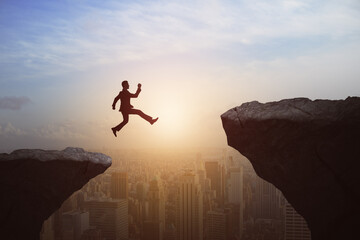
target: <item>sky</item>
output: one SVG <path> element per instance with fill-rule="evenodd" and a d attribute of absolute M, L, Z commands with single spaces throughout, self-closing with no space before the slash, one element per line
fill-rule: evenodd
<path fill-rule="evenodd" d="M 344 99 L 349 96 L 360 96 L 360 2 L 356 0 L 332 1 L 265 0 L 221 1 L 210 0 L 204 1 L 134 1 L 40 0 L 36 1 L 0 0 L 0 152 L 23 148 L 62 149 L 68 146 L 99 149 L 104 148 L 134 148 L 223 147 L 227 144 L 220 117 L 222 113 L 245 102 L 254 101 L 265 102 L 298 97 L 306 97 L 312 99 Z M 130 120 L 115 139 L 110 129 L 122 121 L 121 113 L 111 109 L 112 102 L 121 89 L 121 82 L 126 79 L 130 83 L 130 92 L 135 92 L 138 83 L 142 83 L 142 91 L 137 99 L 132 99 L 132 105 L 153 117 L 159 117 L 159 121 L 152 126 L 138 116 L 130 116 Z"/>

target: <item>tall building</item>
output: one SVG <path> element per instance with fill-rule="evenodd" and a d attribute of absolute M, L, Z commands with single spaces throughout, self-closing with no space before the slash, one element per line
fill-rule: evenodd
<path fill-rule="evenodd" d="M 90 228 L 83 232 L 82 237 L 81 236 L 80 240 L 104 240 L 103 236 L 102 238 L 101 230 L 99 229 L 95 229 L 97 228 L 93 227 L 91 228 Z"/>
<path fill-rule="evenodd" d="M 280 191 L 276 187 L 270 183 L 257 176 L 255 182 L 256 182 L 254 194 L 255 206 L 255 212 L 256 218 L 267 219 L 280 219 L 281 214 L 280 199 L 282 195 Z"/>
<path fill-rule="evenodd" d="M 144 225 L 143 232 L 143 240 L 162 240 L 163 238 L 165 227 L 165 199 L 163 187 L 160 179 L 154 178 L 150 183 L 148 194 L 148 219 L 144 222 L 143 227 Z"/>
<path fill-rule="evenodd" d="M 200 182 L 202 192 L 206 191 L 205 190 L 206 173 L 204 165 L 204 161 L 201 159 L 201 155 L 199 152 L 197 155 L 196 164 L 197 174 L 199 178 L 199 184 Z"/>
<path fill-rule="evenodd" d="M 177 212 L 177 230 L 178 240 L 199 240 L 203 239 L 203 196 L 201 191 L 201 187 L 198 181 L 198 176 L 194 174 L 190 171 L 186 171 L 183 175 L 180 176 L 179 187 L 179 194 Z"/>
<path fill-rule="evenodd" d="M 248 170 L 246 171 L 246 169 L 244 172 L 244 176 L 243 181 L 244 179 L 243 188 L 243 203 L 244 201 L 243 215 L 244 221 L 247 221 L 251 219 L 256 216 L 255 211 L 256 213 L 255 208 L 254 193 L 255 193 L 254 189 L 253 180 L 254 174 Z"/>
<path fill-rule="evenodd" d="M 164 238 L 167 240 L 176 240 L 176 229 L 174 225 L 172 224 L 167 224 L 166 228 L 165 229 Z"/>
<path fill-rule="evenodd" d="M 145 201 L 148 190 L 148 187 L 146 183 L 142 182 L 138 182 L 136 185 L 136 197 L 141 203 Z"/>
<path fill-rule="evenodd" d="M 111 176 L 111 198 L 116 199 L 128 199 L 128 176 L 127 172 L 113 172 Z"/>
<path fill-rule="evenodd" d="M 243 168 L 241 167 L 237 167 L 239 168 L 231 168 L 229 171 L 229 203 L 237 204 L 241 204 L 243 200 Z"/>
<path fill-rule="evenodd" d="M 102 236 L 107 239 L 122 240 L 128 239 L 128 199 L 91 199 L 84 202 L 85 207 L 89 212 L 89 222 L 90 226 L 94 226 L 101 230 Z"/>
<path fill-rule="evenodd" d="M 299 215 L 293 207 L 286 201 L 285 208 L 285 240 L 311 240 L 311 233 L 308 227 L 306 222 L 301 215 Z"/>
<path fill-rule="evenodd" d="M 220 166 L 217 161 L 206 161 L 205 164 L 206 174 L 207 178 L 211 180 L 211 189 L 216 191 L 216 199 L 219 205 L 223 207 L 224 202 L 225 188 L 225 180 L 224 167 Z"/>
<path fill-rule="evenodd" d="M 214 209 L 216 210 L 208 211 L 206 216 L 207 228 L 206 239 L 209 240 L 226 240 L 226 216 L 223 210 L 221 209 Z"/>
<path fill-rule="evenodd" d="M 89 212 L 85 211 L 80 211 L 76 210 L 74 211 L 66 212 L 62 214 L 62 240 L 76 240 L 80 239 L 84 231 L 85 231 L 90 228 L 89 227 Z"/>
<path fill-rule="evenodd" d="M 54 221 L 55 215 L 51 215 L 47 220 L 43 222 L 42 228 L 40 234 L 40 240 L 54 240 L 55 238 L 54 225 Z"/>
<path fill-rule="evenodd" d="M 238 217 L 239 219 L 239 234 L 240 238 L 242 236 L 243 228 L 243 211 L 244 207 L 243 194 L 243 169 L 242 167 L 239 167 L 235 168 L 231 168 L 229 171 L 229 195 L 228 193 L 229 199 L 229 203 L 238 205 L 239 213 Z"/>

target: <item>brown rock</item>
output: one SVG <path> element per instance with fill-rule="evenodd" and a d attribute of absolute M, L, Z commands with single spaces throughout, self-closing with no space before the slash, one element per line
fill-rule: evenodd
<path fill-rule="evenodd" d="M 258 175 L 273 184 L 282 191 L 284 195 L 293 206 L 306 220 L 312 233 L 312 240 L 323 239 L 354 239 L 359 235 L 358 230 L 360 223 L 360 103 L 359 97 L 350 97 L 345 100 L 318 100 L 312 101 L 305 98 L 290 99 L 262 104 L 258 102 L 245 103 L 224 113 L 221 117 L 229 145 L 233 147 L 249 159 Z"/>
<path fill-rule="evenodd" d="M 43 222 L 55 211 L 60 207 L 63 202 L 74 192 L 78 190 L 92 178 L 99 174 L 104 172 L 111 164 L 111 158 L 101 153 L 91 153 L 79 148 L 67 148 L 62 151 L 28 150 L 17 150 L 9 154 L 0 154 L 0 233 L 1 239 L 39 239 L 39 235 Z"/>

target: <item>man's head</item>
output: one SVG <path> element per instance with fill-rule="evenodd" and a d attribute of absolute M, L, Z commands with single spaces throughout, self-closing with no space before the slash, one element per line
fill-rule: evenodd
<path fill-rule="evenodd" d="M 122 83 L 123 90 L 124 89 L 129 89 L 129 85 L 127 80 L 124 80 Z"/>

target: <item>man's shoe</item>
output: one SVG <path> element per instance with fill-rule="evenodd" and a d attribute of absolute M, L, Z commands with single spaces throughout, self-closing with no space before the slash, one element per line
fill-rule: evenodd
<path fill-rule="evenodd" d="M 152 126 L 158 119 L 157 117 L 156 119 L 152 119 L 150 123 L 151 123 Z"/>
<path fill-rule="evenodd" d="M 113 128 L 111 128 L 112 131 L 115 137 L 117 137 L 116 130 Z"/>

